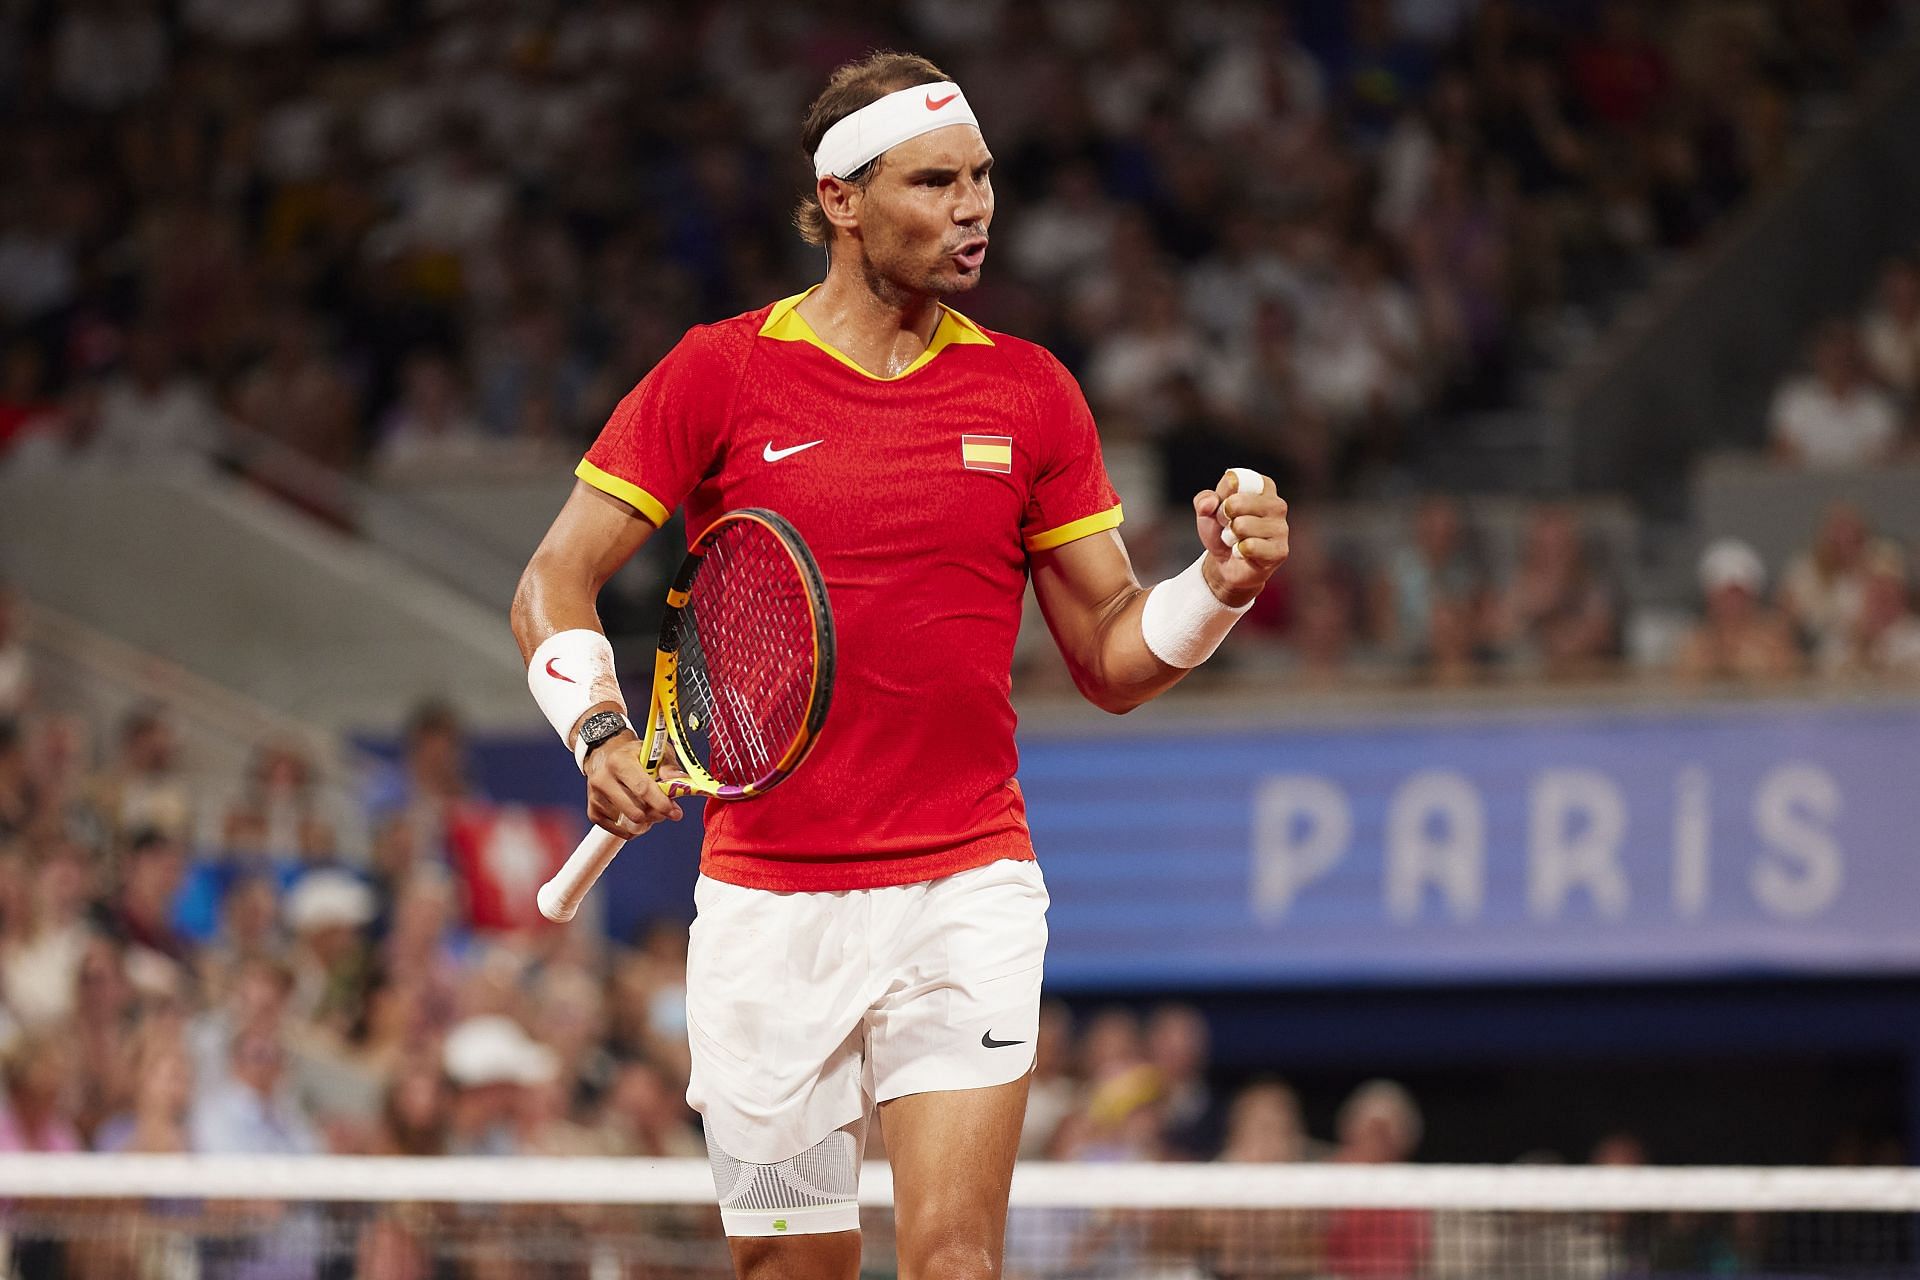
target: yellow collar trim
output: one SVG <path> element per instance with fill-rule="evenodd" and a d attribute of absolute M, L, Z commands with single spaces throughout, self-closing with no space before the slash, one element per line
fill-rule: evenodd
<path fill-rule="evenodd" d="M 994 345 L 992 340 L 977 324 L 943 304 L 941 318 L 926 349 L 904 369 L 890 376 L 876 375 L 821 338 L 797 311 L 797 305 L 814 291 L 817 285 L 800 294 L 783 299 L 774 304 L 758 335 L 778 341 L 802 342 L 812 345 L 853 370 L 874 381 L 894 381 L 907 377 L 926 365 L 946 347 L 958 345 Z"/>

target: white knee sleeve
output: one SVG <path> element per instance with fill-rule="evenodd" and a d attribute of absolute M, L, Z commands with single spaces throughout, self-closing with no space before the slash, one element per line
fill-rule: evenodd
<path fill-rule="evenodd" d="M 811 1148 L 772 1165 L 743 1162 L 720 1149 L 709 1130 L 706 1139 L 726 1236 L 768 1236 L 829 1233 L 859 1229 L 857 1194 L 862 1125 L 854 1132 L 838 1130 Z"/>

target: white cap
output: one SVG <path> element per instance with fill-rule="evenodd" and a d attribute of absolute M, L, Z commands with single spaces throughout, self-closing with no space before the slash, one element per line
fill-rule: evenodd
<path fill-rule="evenodd" d="M 299 933 L 332 926 L 361 927 L 371 922 L 379 911 L 374 891 L 356 877 L 344 872 L 323 870 L 313 872 L 300 879 L 287 896 L 283 912 L 290 928 Z"/>
<path fill-rule="evenodd" d="M 1764 587 L 1766 576 L 1764 564 L 1759 555 L 1750 545 L 1736 538 L 1722 537 L 1709 544 L 1701 556 L 1698 569 L 1702 590 L 1710 594 L 1725 586 L 1740 586 L 1757 595 Z"/>
<path fill-rule="evenodd" d="M 559 1065 L 552 1050 L 530 1038 L 515 1020 L 502 1015 L 484 1015 L 468 1018 L 452 1028 L 443 1047 L 443 1063 L 447 1076 L 459 1087 L 477 1087 L 496 1084 L 539 1085 L 554 1079 Z"/>

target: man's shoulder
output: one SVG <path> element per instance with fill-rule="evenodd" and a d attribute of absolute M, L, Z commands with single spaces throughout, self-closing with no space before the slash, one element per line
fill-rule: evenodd
<path fill-rule="evenodd" d="M 717 367 L 737 367 L 743 362 L 771 312 L 779 303 L 770 303 L 755 309 L 719 320 L 690 326 L 663 362 L 678 362 L 695 364 L 710 370 Z"/>
<path fill-rule="evenodd" d="M 1011 334 L 989 328 L 951 307 L 945 307 L 947 314 L 960 326 L 985 339 L 979 346 L 982 353 L 1011 372 L 1064 370 L 1064 366 L 1048 349 L 1039 343 Z"/>
<path fill-rule="evenodd" d="M 973 355 L 967 367 L 971 370 L 986 370 L 999 377 L 1020 385 L 1049 402 L 1046 398 L 1058 394 L 1078 395 L 1078 382 L 1061 360 L 1041 343 L 986 327 L 950 307 L 946 310 L 956 323 L 985 339 L 967 348 Z"/>

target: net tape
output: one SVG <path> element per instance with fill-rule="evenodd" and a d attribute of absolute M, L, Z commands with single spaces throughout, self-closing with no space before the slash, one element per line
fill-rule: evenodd
<path fill-rule="evenodd" d="M 1016 1168 L 1011 1199 L 1017 1207 L 1119 1209 L 1241 1209 L 1334 1208 L 1578 1212 L 1582 1211 L 1920 1213 L 1920 1168 L 1706 1167 L 1403 1166 L 1195 1164 L 1025 1164 Z M 319 1202 L 407 1201 L 443 1204 L 712 1205 L 714 1186 L 708 1161 L 696 1159 L 490 1158 L 0 1155 L 0 1197 L 45 1200 L 103 1198 L 171 1198 Z M 892 1178 L 884 1165 L 868 1164 L 861 1173 L 860 1200 L 867 1206 L 893 1204 Z"/>

